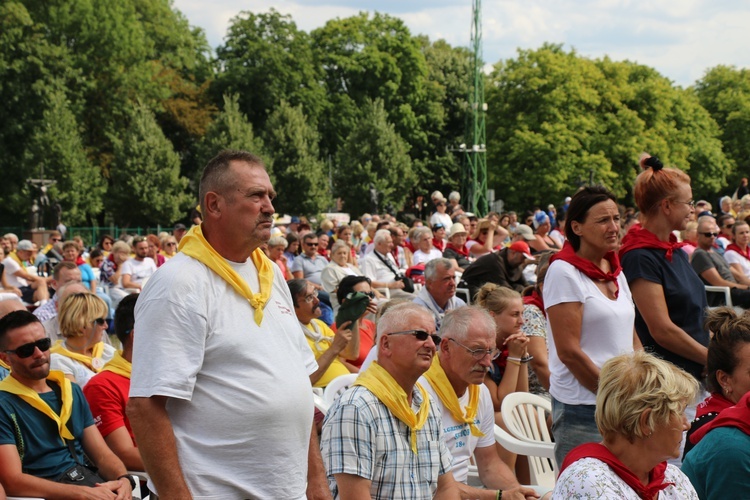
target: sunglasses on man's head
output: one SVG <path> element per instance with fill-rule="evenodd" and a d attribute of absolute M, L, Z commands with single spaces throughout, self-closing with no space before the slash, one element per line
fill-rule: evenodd
<path fill-rule="evenodd" d="M 20 346 L 14 350 L 6 350 L 5 353 L 10 354 L 15 354 L 19 358 L 28 358 L 34 353 L 36 348 L 39 348 L 40 351 L 45 352 L 49 350 L 51 346 L 51 338 L 44 338 L 34 342 L 28 343 Z"/>
<path fill-rule="evenodd" d="M 399 335 L 412 335 L 416 337 L 420 341 L 427 341 L 428 337 L 432 339 L 436 346 L 440 344 L 441 339 L 438 335 L 434 334 L 429 334 L 427 331 L 415 329 L 415 330 L 402 331 L 398 332 L 389 333 L 388 336 Z"/>

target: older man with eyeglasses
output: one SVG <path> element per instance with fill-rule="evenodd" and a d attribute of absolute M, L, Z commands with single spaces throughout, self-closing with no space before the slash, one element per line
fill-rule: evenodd
<path fill-rule="evenodd" d="M 318 366 L 317 370 L 310 375 L 310 380 L 314 387 L 326 387 L 335 377 L 351 373 L 341 360 L 355 360 L 359 355 L 359 335 L 353 336 L 352 330 L 348 328 L 350 322 L 344 323 L 335 333 L 322 321 L 318 319 L 321 314 L 320 301 L 318 297 L 318 291 L 309 281 L 301 279 L 294 279 L 287 282 L 292 298 L 297 318 L 308 343 L 316 359 Z"/>
<path fill-rule="evenodd" d="M 439 339 L 435 333 L 435 324 L 430 313 L 421 306 L 408 302 L 391 307 L 379 320 L 377 337 L 378 357 L 334 403 L 327 413 L 322 432 L 321 448 L 329 485 L 335 498 L 348 499 L 376 498 L 394 500 L 405 499 L 459 498 L 458 488 L 450 471 L 452 458 L 442 438 L 442 427 L 436 403 L 416 380 L 430 368 Z"/>
<path fill-rule="evenodd" d="M 521 486 L 509 468 L 500 458 L 496 450 L 494 435 L 494 411 L 490 393 L 483 381 L 493 360 L 501 354 L 495 345 L 495 324 L 488 312 L 479 307 L 465 306 L 450 311 L 445 315 L 440 332 L 442 340 L 439 345 L 436 359 L 422 378 L 423 385 L 439 408 L 442 418 L 443 438 L 453 457 L 452 472 L 462 492 L 462 498 L 471 498 L 492 500 L 538 498 L 533 489 Z M 474 455 L 480 479 L 487 489 L 479 489 L 466 485 L 470 460 Z"/>

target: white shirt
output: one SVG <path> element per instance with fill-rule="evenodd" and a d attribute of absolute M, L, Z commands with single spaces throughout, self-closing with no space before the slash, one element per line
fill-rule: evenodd
<path fill-rule="evenodd" d="M 365 256 L 360 262 L 360 268 L 364 275 L 368 277 L 373 281 L 384 283 L 389 283 L 395 280 L 394 270 L 398 271 L 398 267 L 390 252 L 384 256 L 374 251 Z M 391 266 L 391 269 L 379 259 L 378 255 L 388 261 Z"/>
<path fill-rule="evenodd" d="M 738 264 L 741 268 L 742 272 L 746 277 L 750 278 L 750 261 L 734 250 L 728 250 L 724 253 L 724 257 L 728 264 Z"/>
<path fill-rule="evenodd" d="M 631 293 L 625 275 L 621 272 L 618 277 L 619 293 L 617 300 L 608 299 L 591 279 L 566 261 L 556 260 L 550 266 L 546 276 L 543 293 L 544 306 L 548 310 L 557 304 L 574 302 L 583 303 L 583 315 L 580 336 L 581 348 L 596 366 L 600 367 L 608 360 L 618 355 L 633 351 L 633 343 L 635 312 Z M 559 401 L 571 405 L 582 404 L 591 405 L 595 404 L 596 395 L 580 384 L 573 374 L 559 358 L 551 329 L 550 322 L 547 322 L 547 336 L 549 352 L 550 382 L 550 394 Z"/>
<path fill-rule="evenodd" d="M 442 252 L 441 252 L 435 248 L 431 248 L 429 253 L 425 253 L 420 250 L 414 252 L 412 261 L 412 265 L 417 265 L 421 263 L 426 263 L 430 261 L 438 258 L 442 258 Z"/>
<path fill-rule="evenodd" d="M 121 276 L 130 275 L 131 281 L 142 286 L 156 271 L 157 267 L 153 259 L 149 257 L 146 257 L 142 260 L 138 260 L 134 258 L 128 259 L 122 266 Z"/>
<path fill-rule="evenodd" d="M 15 273 L 23 269 L 16 260 L 9 256 L 2 261 L 5 267 L 4 274 L 6 278 L 7 282 L 9 286 L 19 288 L 28 286 L 28 282 L 24 279 L 15 276 Z"/>

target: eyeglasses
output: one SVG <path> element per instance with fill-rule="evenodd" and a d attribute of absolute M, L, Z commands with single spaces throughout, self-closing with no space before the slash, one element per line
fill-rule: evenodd
<path fill-rule="evenodd" d="M 99 326 L 103 326 L 107 325 L 107 320 L 104 318 L 98 318 L 93 321 L 93 322 Z"/>
<path fill-rule="evenodd" d="M 44 338 L 33 342 L 22 345 L 14 350 L 7 350 L 3 352 L 10 354 L 15 354 L 19 358 L 28 358 L 34 353 L 36 348 L 43 352 L 45 352 L 49 350 L 51 346 L 51 338 Z"/>
<path fill-rule="evenodd" d="M 724 227 L 728 229 L 732 229 L 734 225 L 735 224 L 726 224 Z"/>
<path fill-rule="evenodd" d="M 165 246 L 175 246 L 178 244 L 175 242 L 169 242 L 165 243 Z"/>
<path fill-rule="evenodd" d="M 700 234 L 704 236 L 709 238 L 714 237 L 714 238 L 719 236 L 719 233 L 713 232 L 702 232 L 698 234 Z"/>
<path fill-rule="evenodd" d="M 440 344 L 441 340 L 439 336 L 434 334 L 430 334 L 426 331 L 422 330 L 415 330 L 395 332 L 387 334 L 391 336 L 396 335 L 412 335 L 416 337 L 420 341 L 425 341 L 431 337 L 436 346 Z"/>
<path fill-rule="evenodd" d="M 312 293 L 305 296 L 304 299 L 306 303 L 311 303 L 315 300 L 314 299 L 318 297 L 318 290 L 314 290 Z"/>
<path fill-rule="evenodd" d="M 57 242 L 61 241 L 61 239 L 59 238 L 50 238 L 50 242 L 54 243 Z"/>
<path fill-rule="evenodd" d="M 677 203 L 688 205 L 690 208 L 695 209 L 695 202 L 696 201 L 692 200 L 685 202 L 677 200 L 673 200 Z"/>
<path fill-rule="evenodd" d="M 489 355 L 491 360 L 495 360 L 501 354 L 500 350 L 496 348 L 490 349 L 471 349 L 452 338 L 448 339 L 454 342 L 458 345 L 465 349 L 475 360 L 480 360 Z"/>

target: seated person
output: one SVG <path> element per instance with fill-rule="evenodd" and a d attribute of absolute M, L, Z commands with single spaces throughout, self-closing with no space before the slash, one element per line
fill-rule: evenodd
<path fill-rule="evenodd" d="M 53 270 L 52 279 L 49 286 L 56 292 L 50 301 L 39 307 L 34 310 L 33 314 L 39 318 L 43 322 L 51 318 L 56 317 L 60 299 L 58 291 L 61 287 L 70 282 L 74 282 L 81 283 L 81 271 L 75 263 L 63 261 L 58 263 Z"/>
<path fill-rule="evenodd" d="M 733 275 L 738 283 L 745 284 L 750 284 L 750 225 L 743 220 L 736 221 L 731 229 L 733 236 L 733 242 L 727 245 L 724 255 L 725 259 L 730 266 Z"/>
<path fill-rule="evenodd" d="M 469 253 L 468 247 L 466 246 L 467 236 L 467 232 L 462 223 L 456 223 L 451 226 L 448 238 L 448 243 L 443 251 L 443 258 L 452 259 L 456 261 L 458 268 L 462 271 L 466 269 L 470 264 Z"/>
<path fill-rule="evenodd" d="M 422 306 L 408 302 L 391 307 L 379 320 L 377 339 L 378 357 L 333 404 L 326 415 L 321 438 L 321 451 L 330 489 L 335 498 L 352 499 L 369 498 L 396 499 L 459 498 L 456 484 L 451 472 L 451 455 L 444 442 L 439 410 L 426 391 L 416 380 L 430 368 L 438 339 L 432 317 Z"/>
<path fill-rule="evenodd" d="M 26 311 L 15 311 L 0 319 L 0 358 L 12 367 L 11 374 L 0 384 L 0 483 L 9 495 L 54 498 L 131 498 L 134 481 L 127 473 L 124 465 L 107 446 L 95 426 L 93 418 L 80 388 L 65 378 L 62 373 L 50 369 L 49 352 L 50 343 L 38 318 Z M 84 452 L 93 462 L 96 472 L 84 466 Z M 85 480 L 77 481 L 81 474 Z"/>
<path fill-rule="evenodd" d="M 122 287 L 127 290 L 128 289 L 142 290 L 143 287 L 157 269 L 156 264 L 152 258 L 148 256 L 148 240 L 144 237 L 138 236 L 133 239 L 133 248 L 135 255 L 129 259 L 122 265 L 121 280 Z"/>
<path fill-rule="evenodd" d="M 96 292 L 97 280 L 94 274 L 92 267 L 80 258 L 80 249 L 74 241 L 68 241 L 63 244 L 63 253 L 64 261 L 74 263 L 78 266 L 81 273 L 81 280 L 88 290 L 94 293 Z"/>
<path fill-rule="evenodd" d="M 455 309 L 447 313 L 440 331 L 441 339 L 436 358 L 430 368 L 420 380 L 439 409 L 442 416 L 443 438 L 453 458 L 451 471 L 462 492 L 462 498 L 485 498 L 490 499 L 536 497 L 534 490 L 522 487 L 506 464 L 500 458 L 495 448 L 494 427 L 495 419 L 491 395 L 483 380 L 487 369 L 500 352 L 495 346 L 495 323 L 491 316 L 480 307 L 471 306 Z M 472 455 L 477 466 L 480 480 L 488 490 L 479 489 L 466 485 Z"/>
<path fill-rule="evenodd" d="M 81 282 L 71 281 L 59 287 L 55 294 L 55 300 L 51 301 L 54 305 L 54 315 L 42 321 L 46 334 L 52 341 L 52 346 L 65 339 L 60 332 L 59 319 L 59 312 L 61 304 L 68 296 L 81 293 L 81 294 L 90 293 Z M 104 335 L 104 339 L 108 339 Z"/>
<path fill-rule="evenodd" d="M 360 260 L 360 267 L 364 275 L 370 278 L 373 288 L 386 288 L 390 290 L 390 294 L 392 298 L 413 298 L 413 294 L 403 291 L 404 286 L 404 282 L 396 279 L 401 273 L 398 268 L 391 252 L 393 245 L 393 239 L 390 231 L 386 229 L 380 229 L 375 234 L 373 251 Z"/>
<path fill-rule="evenodd" d="M 2 262 L 4 266 L 4 271 L 3 275 L 7 283 L 7 288 L 20 290 L 22 300 L 27 303 L 34 303 L 38 301 L 43 301 L 49 298 L 46 279 L 34 273 L 27 272 L 26 264 L 32 256 L 33 248 L 33 244 L 28 240 L 22 240 L 18 242 L 16 250 L 6 254 L 5 258 Z"/>
<path fill-rule="evenodd" d="M 123 241 L 117 241 L 111 246 L 111 251 L 100 267 L 100 275 L 102 283 L 106 286 L 114 307 L 129 293 L 124 290 L 121 284 L 121 277 L 124 263 L 129 259 L 131 249 L 129 244 Z"/>
<path fill-rule="evenodd" d="M 101 340 L 105 334 L 107 325 L 106 316 L 109 310 L 103 300 L 91 293 L 69 295 L 61 302 L 59 317 L 60 330 L 64 340 L 53 347 L 50 361 L 52 370 L 61 370 L 65 376 L 82 387 L 114 357 L 115 349 Z"/>
<path fill-rule="evenodd" d="M 436 323 L 436 327 L 440 328 L 442 319 L 447 311 L 466 305 L 463 300 L 455 296 L 456 290 L 456 281 L 455 277 L 456 269 L 452 261 L 441 257 L 430 261 L 426 264 L 424 273 L 425 279 L 425 286 L 417 293 L 414 302 L 425 307 L 432 313 Z"/>
<path fill-rule="evenodd" d="M 527 287 L 528 283 L 523 273 L 523 267 L 527 260 L 533 260 L 528 244 L 524 241 L 516 241 L 509 246 L 499 251 L 484 255 L 472 263 L 465 271 L 462 276 L 462 280 L 468 284 L 471 296 L 475 297 L 480 288 L 485 284 L 489 282 L 521 292 Z"/>
<path fill-rule="evenodd" d="M 350 262 L 351 256 L 350 248 L 345 241 L 338 240 L 333 246 L 331 250 L 331 261 L 323 270 L 321 274 L 321 280 L 323 288 L 330 296 L 333 309 L 334 315 L 338 312 L 339 304 L 337 297 L 336 291 L 342 279 L 348 276 L 362 276 L 362 272 L 355 265 Z"/>
<path fill-rule="evenodd" d="M 0 300 L 0 319 L 12 311 L 26 310 L 22 301 L 15 299 L 7 299 L 3 300 Z M 0 357 L 0 381 L 10 374 L 10 366 Z M 0 499 L 2 499 L 1 495 Z"/>
<path fill-rule="evenodd" d="M 364 276 L 346 276 L 341 280 L 336 291 L 337 298 L 340 303 L 345 304 L 349 293 L 359 292 L 364 293 L 370 296 L 370 303 L 367 309 L 351 327 L 352 335 L 359 337 L 359 355 L 356 359 L 343 362 L 351 372 L 357 372 L 375 343 L 376 327 L 374 323 L 365 317 L 368 315 L 377 313 L 377 307 L 375 303 L 375 295 L 370 284 L 370 279 Z M 331 327 L 334 332 L 337 330 L 336 323 Z"/>
<path fill-rule="evenodd" d="M 420 227 L 413 232 L 412 243 L 416 249 L 413 255 L 412 265 L 417 265 L 422 263 L 426 263 L 434 259 L 442 257 L 442 252 L 439 250 L 433 247 L 433 233 L 428 227 Z"/>
<path fill-rule="evenodd" d="M 613 357 L 603 365 L 600 372 L 595 414 L 596 422 L 603 439 L 601 443 L 587 443 L 574 448 L 563 461 L 552 498 L 563 500 L 574 498 L 584 500 L 657 498 L 698 499 L 695 490 L 688 479 L 676 466 L 666 463 L 667 459 L 679 457 L 682 433 L 689 427 L 684 411 L 698 393 L 698 383 L 691 375 L 672 364 L 642 351 Z"/>
<path fill-rule="evenodd" d="M 88 402 L 97 427 L 109 447 L 125 465 L 128 470 L 145 471 L 126 412 L 129 395 L 133 342 L 134 309 L 139 294 L 133 294 L 124 298 L 119 304 L 115 314 L 115 332 L 122 345 L 122 353 L 117 352 L 98 374 L 92 377 L 82 390 Z"/>
<path fill-rule="evenodd" d="M 698 441 L 696 434 L 702 427 L 708 424 L 725 409 L 734 405 L 750 390 L 750 318 L 750 311 L 739 316 L 732 307 L 720 307 L 707 312 L 706 328 L 713 333 L 708 345 L 706 385 L 711 394 L 696 407 L 696 414 L 686 438 L 684 451 L 685 457 Z"/>
<path fill-rule="evenodd" d="M 318 293 L 314 286 L 306 280 L 295 279 L 287 281 L 295 309 L 295 313 L 318 364 L 318 369 L 309 376 L 313 387 L 325 387 L 332 380 L 341 375 L 351 373 L 338 357 L 350 360 L 356 359 L 359 354 L 359 336 L 353 336 L 349 323 L 343 324 L 335 334 L 325 323 L 318 319 L 321 313 L 318 297 Z"/>

